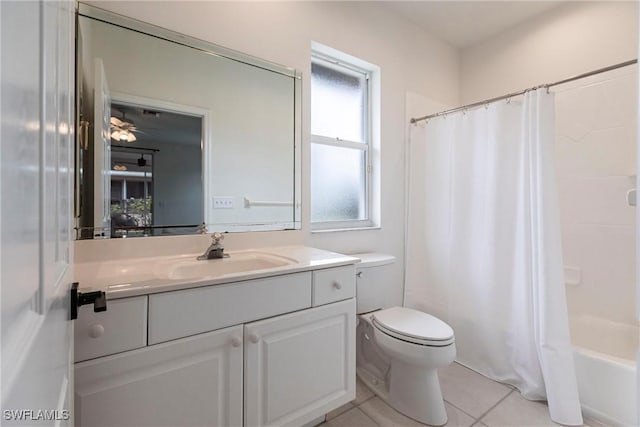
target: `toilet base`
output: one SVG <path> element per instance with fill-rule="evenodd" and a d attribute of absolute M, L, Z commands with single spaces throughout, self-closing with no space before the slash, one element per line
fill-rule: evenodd
<path fill-rule="evenodd" d="M 432 380 L 425 381 L 424 376 L 420 379 L 426 383 L 413 385 L 413 381 L 404 382 L 402 387 L 396 387 L 396 392 L 393 399 L 391 396 L 390 390 L 392 386 L 366 369 L 357 366 L 357 376 L 375 395 L 399 412 L 406 416 L 422 423 L 434 426 L 440 426 L 446 424 L 447 420 L 446 412 L 440 389 L 436 370 L 434 369 L 436 390 L 433 390 L 433 384 Z M 400 376 L 406 375 L 407 371 L 406 370 L 404 375 L 400 372 Z M 424 384 L 432 384 L 431 388 Z M 397 368 L 396 372 L 403 371 Z M 406 398 L 407 394 L 412 394 Z M 412 373 L 411 378 L 415 377 Z M 423 394 L 430 393 L 430 395 Z"/>
<path fill-rule="evenodd" d="M 418 368 L 392 359 L 389 389 L 389 403 L 398 411 L 422 423 L 434 426 L 441 426 L 446 424 L 448 419 L 437 373 L 437 369 L 426 369 L 422 367 Z"/>
<path fill-rule="evenodd" d="M 386 403 L 390 405 L 389 395 L 388 388 L 386 382 L 370 372 L 369 370 L 361 367 L 357 367 L 356 370 L 357 377 L 377 396 Z"/>

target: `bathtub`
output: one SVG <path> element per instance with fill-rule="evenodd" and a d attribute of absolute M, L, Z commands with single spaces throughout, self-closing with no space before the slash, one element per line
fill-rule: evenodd
<path fill-rule="evenodd" d="M 613 322 L 605 319 L 591 316 L 582 316 L 570 319 L 572 341 L 574 348 L 574 359 L 581 404 L 584 415 L 595 419 L 612 426 L 637 426 L 636 392 L 636 354 L 638 346 L 638 326 Z"/>

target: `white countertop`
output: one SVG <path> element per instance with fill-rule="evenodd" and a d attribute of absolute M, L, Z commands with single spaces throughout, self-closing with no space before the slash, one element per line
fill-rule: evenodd
<path fill-rule="evenodd" d="M 99 290 L 105 291 L 108 299 L 112 299 L 157 293 L 197 287 L 214 285 L 260 278 L 352 264 L 359 262 L 358 258 L 337 253 L 304 246 L 277 247 L 261 248 L 254 251 L 239 251 L 229 252 L 229 257 L 248 252 L 259 252 L 290 259 L 292 264 L 270 268 L 224 274 L 193 279 L 169 279 L 158 274 L 166 265 L 196 260 L 200 253 L 158 257 L 136 258 L 128 260 L 115 260 L 111 261 L 75 263 L 74 280 L 78 282 L 80 291 Z M 215 262 L 219 260 L 198 261 L 201 262 Z"/>

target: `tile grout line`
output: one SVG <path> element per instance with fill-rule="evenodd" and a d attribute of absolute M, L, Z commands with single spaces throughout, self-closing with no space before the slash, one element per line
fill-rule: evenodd
<path fill-rule="evenodd" d="M 463 409 L 450 402 L 450 401 L 444 398 L 443 397 L 443 401 L 464 414 L 470 417 L 473 421 L 472 426 L 479 422 L 483 422 L 480 420 L 495 408 L 517 389 L 513 386 L 509 384 L 499 382 L 487 377 L 484 377 L 495 383 L 505 386 L 509 389 L 509 392 L 501 398 L 493 405 L 484 412 L 479 416 L 477 418 Z M 374 393 L 366 399 L 356 405 L 351 402 L 354 407 L 348 410 L 355 408 L 360 408 L 360 406 L 372 399 L 378 396 Z M 460 365 L 464 368 L 476 374 L 480 374 L 463 365 Z M 365 410 L 360 409 L 364 413 L 368 416 Z M 377 427 L 380 425 L 376 423 Z M 347 412 L 346 410 L 343 414 Z"/>
<path fill-rule="evenodd" d="M 346 404 L 342 406 L 350 405 L 352 405 L 351 406 L 336 415 L 333 415 L 330 419 L 328 416 L 329 413 L 325 414 L 325 422 L 328 422 L 336 418 L 337 418 L 347 412 L 356 407 L 352 402 L 349 402 Z M 338 408 L 336 408 L 336 410 L 342 408 L 340 407 Z M 329 412 L 334 412 L 335 410 L 331 411 Z"/>
<path fill-rule="evenodd" d="M 363 404 L 377 396 L 374 393 L 373 395 L 364 400 L 358 404 L 356 405 L 352 405 L 355 407 L 359 407 Z"/>
<path fill-rule="evenodd" d="M 485 416 L 494 409 L 516 390 L 514 389 L 513 389 L 508 393 L 496 403 L 486 411 L 482 414 L 481 414 L 477 420 L 477 422 L 481 422 L 482 418 Z"/>
<path fill-rule="evenodd" d="M 459 362 L 455 361 L 453 362 L 471 373 L 482 377 L 490 381 L 495 384 L 504 386 L 511 389 L 512 390 L 516 390 L 518 389 L 514 385 L 496 380 L 486 375 L 467 366 Z"/>
<path fill-rule="evenodd" d="M 363 402 L 359 405 L 355 406 L 351 409 L 350 410 L 345 412 L 346 413 L 354 409 L 357 409 L 369 419 L 373 422 L 374 425 L 380 427 L 380 423 L 379 425 L 372 417 L 367 414 L 367 412 L 359 408 L 359 406 L 372 398 L 373 398 L 373 396 Z"/>
<path fill-rule="evenodd" d="M 357 405 L 353 405 L 353 408 L 349 409 L 357 408 L 361 410 L 369 418 L 373 420 L 376 426 L 380 426 L 367 412 L 366 410 L 360 408 L 360 406 L 369 401 L 377 397 L 379 397 L 374 394 L 361 402 Z M 471 418 L 473 421 L 472 426 L 481 420 L 477 419 L 472 415 L 468 413 L 454 405 L 450 402 L 445 399 L 442 400 Z M 394 411 L 398 412 L 394 407 L 388 406 Z M 502 400 L 507 397 L 509 393 L 499 401 L 496 405 Z M 381 399 L 380 400 L 387 405 L 389 405 L 388 403 Z M 407 416 L 399 412 L 402 416 L 406 417 Z M 425 427 L 429 427 L 429 426 L 425 424 Z M 493 407 L 489 409 L 490 411 Z M 346 410 L 343 414 L 347 412 Z"/>
<path fill-rule="evenodd" d="M 458 364 L 463 368 L 475 374 L 480 375 L 494 383 L 502 385 L 509 389 L 509 392 L 506 394 L 484 412 L 477 417 L 467 412 L 463 409 L 457 406 L 448 400 L 443 398 L 443 401 L 468 416 L 473 420 L 472 426 L 482 422 L 482 418 L 494 409 L 510 396 L 515 391 L 519 391 L 513 385 L 500 382 L 485 376 L 464 365 Z M 342 414 L 350 411 L 351 409 L 356 408 L 360 409 L 368 418 L 372 420 L 376 426 L 381 426 L 368 415 L 366 411 L 360 408 L 363 404 L 376 397 L 377 396 L 374 392 L 373 394 L 358 404 L 357 405 L 352 402 L 353 408 L 352 408 Z M 365 385 L 370 392 L 371 390 Z"/>
<path fill-rule="evenodd" d="M 480 420 L 478 419 L 471 414 L 467 412 L 461 408 L 455 405 L 446 399 L 443 398 L 444 402 L 445 402 L 456 409 L 460 411 L 474 420 L 474 423 Z"/>

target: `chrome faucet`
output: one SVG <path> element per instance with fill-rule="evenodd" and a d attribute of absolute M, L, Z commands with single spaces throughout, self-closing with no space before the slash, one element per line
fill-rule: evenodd
<path fill-rule="evenodd" d="M 212 241 L 210 245 L 206 250 L 203 255 L 197 257 L 198 260 L 204 260 L 219 259 L 225 257 L 224 250 L 224 246 L 219 242 L 224 239 L 224 235 L 220 233 L 216 232 L 211 235 Z"/>

